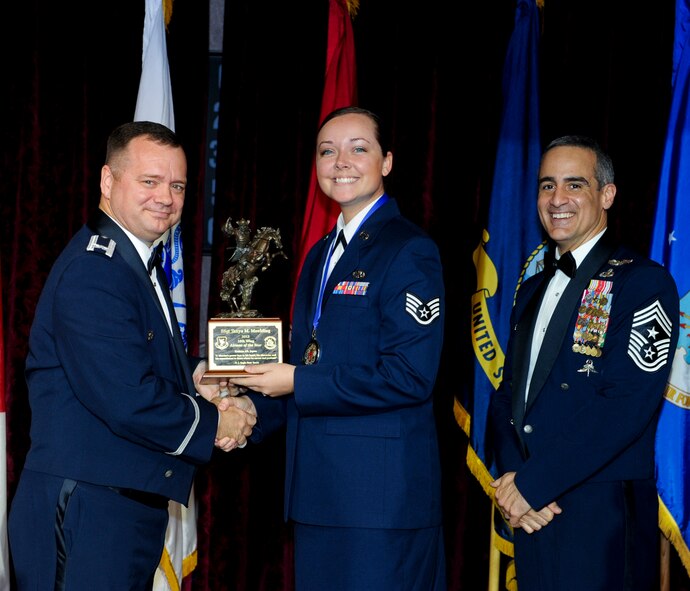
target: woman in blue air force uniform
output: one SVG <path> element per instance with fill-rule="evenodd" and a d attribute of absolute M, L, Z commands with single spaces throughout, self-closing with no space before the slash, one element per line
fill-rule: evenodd
<path fill-rule="evenodd" d="M 441 521 L 440 464 L 432 396 L 442 347 L 444 312 L 442 271 L 438 249 L 431 239 L 401 215 L 397 205 L 384 191 L 383 179 L 391 170 L 392 154 L 381 147 L 378 117 L 367 110 L 351 107 L 332 112 L 323 122 L 317 137 L 317 173 L 322 190 L 342 208 L 335 228 L 311 249 L 302 268 L 294 306 L 290 363 L 247 366 L 250 375 L 232 381 L 264 395 L 251 394 L 259 416 L 251 441 L 256 442 L 287 422 L 285 518 L 294 523 L 296 589 L 301 590 L 446 591 L 445 563 Z"/>

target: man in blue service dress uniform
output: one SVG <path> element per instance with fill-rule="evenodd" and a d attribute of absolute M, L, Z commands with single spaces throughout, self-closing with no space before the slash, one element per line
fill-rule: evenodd
<path fill-rule="evenodd" d="M 41 294 L 31 331 L 26 371 L 32 415 L 31 445 L 12 505 L 9 522 L 10 546 L 19 591 L 118 591 L 151 589 L 154 572 L 161 557 L 168 518 L 168 499 L 187 504 L 196 467 L 209 460 L 215 443 L 226 451 L 245 441 L 256 418 L 233 406 L 224 413 L 204 397 L 218 401 L 218 385 L 200 386 L 206 363 L 200 362 L 194 373 L 184 348 L 162 269 L 156 268 L 153 243 L 181 218 L 186 182 L 186 157 L 174 133 L 160 124 L 143 122 L 123 124 L 111 133 L 101 177 L 100 213 L 77 233 L 57 259 Z"/>
<path fill-rule="evenodd" d="M 674 280 L 662 266 L 628 249 L 613 246 L 607 236 L 607 213 L 616 195 L 612 162 L 592 139 L 568 135 L 553 141 L 543 153 L 539 174 L 538 213 L 556 254 L 545 258 L 545 270 L 526 281 L 517 292 L 502 384 L 491 401 L 493 440 L 500 477 L 494 482 L 496 501 L 515 532 L 516 579 L 520 591 L 650 591 L 658 588 L 658 506 L 655 479 L 654 443 L 657 420 L 678 337 L 679 299 Z"/>

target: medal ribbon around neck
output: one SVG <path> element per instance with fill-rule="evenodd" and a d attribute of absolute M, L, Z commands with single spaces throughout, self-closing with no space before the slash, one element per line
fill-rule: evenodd
<path fill-rule="evenodd" d="M 322 272 L 319 293 L 314 313 L 311 339 L 306 348 L 303 357 L 304 364 L 309 365 L 317 362 L 320 354 L 320 348 L 316 336 L 316 332 L 320 319 L 324 293 L 328 277 L 327 273 L 333 253 L 337 244 L 337 237 L 331 244 Z M 352 234 L 354 236 L 367 219 L 386 202 L 390 199 L 385 192 L 371 208 Z"/>

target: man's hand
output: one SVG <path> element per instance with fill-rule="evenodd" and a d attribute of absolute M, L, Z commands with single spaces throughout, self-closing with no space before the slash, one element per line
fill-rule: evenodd
<path fill-rule="evenodd" d="M 563 512 L 556 502 L 553 502 L 538 511 L 531 509 L 519 520 L 518 527 L 520 527 L 528 534 L 534 533 L 547 525 L 553 520 L 554 516 Z"/>
<path fill-rule="evenodd" d="M 498 505 L 502 511 L 504 516 L 508 521 L 512 527 L 518 527 L 520 519 L 530 511 L 531 507 L 519 491 L 514 483 L 516 472 L 508 472 L 490 484 L 495 488 L 495 498 Z"/>
<path fill-rule="evenodd" d="M 251 398 L 245 395 L 241 396 L 237 395 L 232 395 L 234 396 L 221 397 L 217 404 L 217 406 L 220 411 L 224 411 L 233 406 L 234 406 L 257 417 L 258 416 L 256 408 Z"/>
<path fill-rule="evenodd" d="M 549 524 L 555 516 L 563 511 L 555 501 L 550 503 L 538 511 L 533 509 L 522 495 L 515 484 L 516 472 L 508 472 L 490 484 L 495 490 L 495 499 L 505 518 L 513 528 L 523 528 L 525 532 L 530 534 Z"/>
<path fill-rule="evenodd" d="M 195 386 L 197 392 L 207 400 L 211 401 L 216 397 L 236 396 L 244 392 L 245 389 L 228 383 L 227 378 L 220 378 L 213 383 L 203 384 L 201 381 L 207 369 L 207 360 L 201 360 L 193 372 L 193 378 Z"/>
<path fill-rule="evenodd" d="M 257 419 L 254 404 L 244 395 L 243 397 L 216 397 L 211 400 L 217 407 L 219 411 L 219 418 L 218 429 L 215 440 L 215 445 L 224 451 L 230 451 L 235 448 L 245 446 Z"/>

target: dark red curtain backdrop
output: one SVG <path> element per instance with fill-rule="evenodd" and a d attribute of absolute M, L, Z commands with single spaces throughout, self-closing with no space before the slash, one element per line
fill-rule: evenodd
<path fill-rule="evenodd" d="M 500 116 L 502 63 L 514 20 L 514 0 L 463 2 L 428 0 L 409 9 L 396 0 L 362 0 L 354 21 L 359 103 L 380 113 L 392 125 L 395 165 L 387 187 L 406 215 L 427 229 L 441 246 L 447 282 L 446 342 L 436 394 L 443 461 L 449 590 L 475 591 L 487 588 L 490 503 L 465 467 L 466 438 L 452 417 L 453 400 L 471 391 L 473 355 L 469 339 L 469 298 L 476 285 L 471 256 L 486 217 Z M 106 136 L 113 127 L 133 117 L 140 71 L 144 0 L 78 3 L 25 0 L 3 3 L 0 12 L 0 257 L 3 291 L 10 500 L 28 447 L 30 414 L 23 374 L 28 332 L 39 292 L 55 257 L 97 204 Z M 257 285 L 255 305 L 266 314 L 289 318 L 292 270 L 302 221 L 323 86 L 328 0 L 281 2 L 229 1 L 225 8 L 222 85 L 218 116 L 217 168 L 209 314 L 222 312 L 218 295 L 228 247 L 219 227 L 230 216 L 281 229 L 289 259 L 277 262 Z M 670 98 L 674 1 L 663 0 L 643 12 L 620 0 L 544 0 L 542 48 L 542 130 L 544 142 L 564 133 L 588 133 L 598 138 L 615 159 L 619 192 L 610 225 L 616 236 L 647 252 Z M 196 489 L 199 506 L 199 565 L 185 586 L 193 590 L 292 591 L 291 531 L 282 522 L 283 440 L 279 433 L 271 441 L 229 454 L 218 453 L 199 473 Z M 175 0 L 168 38 L 177 129 L 188 151 L 190 183 L 184 217 L 184 252 L 191 347 L 198 348 L 206 144 L 209 15 L 204 0 Z M 671 590 L 688 591 L 690 583 L 673 553 Z"/>

